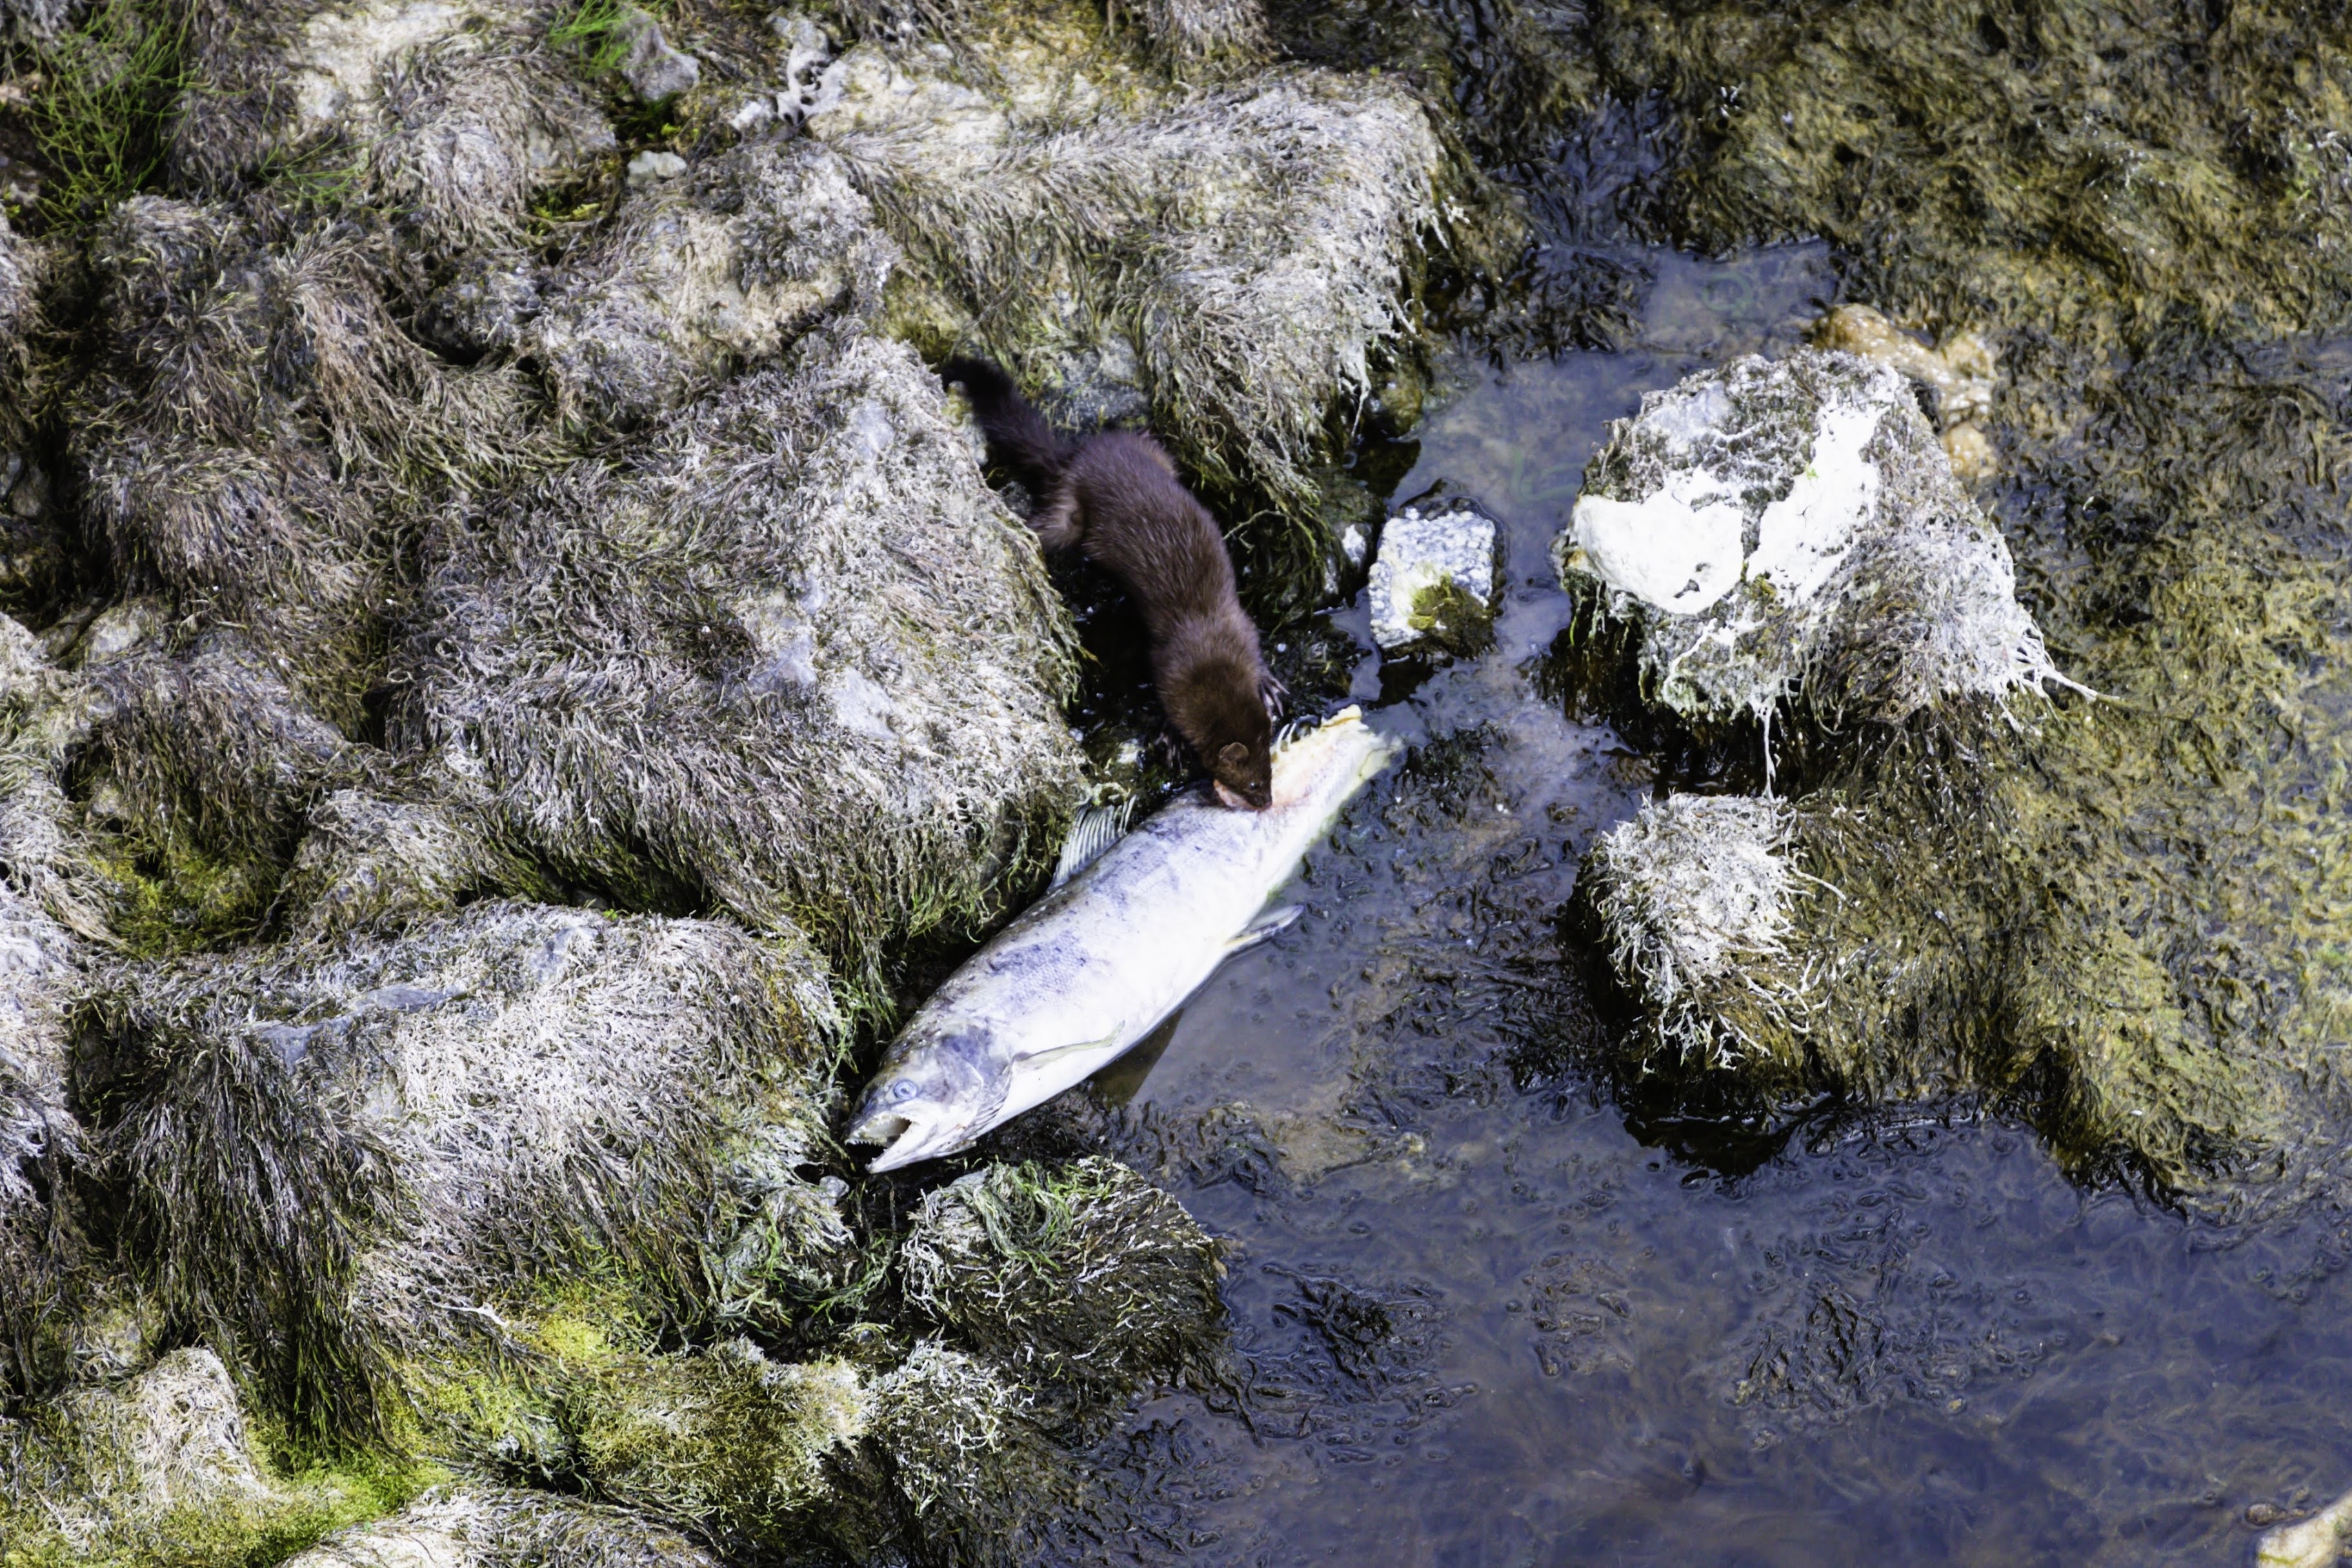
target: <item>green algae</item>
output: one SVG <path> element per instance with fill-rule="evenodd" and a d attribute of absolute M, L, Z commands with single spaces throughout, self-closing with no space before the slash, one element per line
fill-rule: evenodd
<path fill-rule="evenodd" d="M 163 115 L 184 81 L 185 18 L 175 7 L 133 0 L 99 0 L 73 28 L 60 33 L 37 49 L 46 83 L 33 97 L 30 116 L 40 153 L 54 173 L 41 198 L 44 214 L 53 223 L 70 223 L 92 216 L 151 182 L 163 161 Z"/>
<path fill-rule="evenodd" d="M 121 1568 L 166 1563 L 195 1568 L 267 1568 L 335 1530 L 392 1512 L 447 1475 L 432 1462 L 352 1451 L 324 1452 L 294 1444 L 273 1423 L 244 1419 L 225 1371 L 205 1353 L 179 1352 L 120 1386 L 80 1390 L 16 1422 L 0 1422 L 0 1564 L 14 1568 L 89 1563 Z"/>

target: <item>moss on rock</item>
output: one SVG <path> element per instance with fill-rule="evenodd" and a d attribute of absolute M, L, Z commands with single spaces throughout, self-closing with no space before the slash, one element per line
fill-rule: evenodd
<path fill-rule="evenodd" d="M 1172 1198 L 1125 1166 L 1096 1155 L 1065 1166 L 992 1165 L 928 1194 L 898 1256 L 908 1300 L 961 1342 L 1034 1382 L 1129 1384 L 1142 1376 L 1171 1371 L 1198 1356 L 1213 1338 L 1219 1319 L 1217 1282 L 1223 1272 L 1216 1246 Z"/>
<path fill-rule="evenodd" d="M 940 353 L 957 343 L 985 347 L 1034 384 L 1081 405 L 1102 398 L 1087 383 L 1108 371 L 1149 402 L 1154 426 L 1211 485 L 1237 496 L 1265 494 L 1288 516 L 1311 519 L 1320 492 L 1311 471 L 1332 452 L 1326 419 L 1349 416 L 1379 385 L 1381 359 L 1411 347 L 1422 237 L 1437 223 L 1445 164 L 1426 111 L 1406 90 L 1382 80 L 1286 69 L 1175 96 L 1095 45 L 1091 70 L 1071 77 L 1066 61 L 1087 42 L 1053 30 L 1079 25 L 1057 15 L 993 33 L 971 31 L 997 86 L 959 84 L 917 57 L 863 45 L 845 58 L 840 100 L 810 118 L 810 132 L 837 149 L 909 259 L 901 324 Z"/>
<path fill-rule="evenodd" d="M 984 487 L 968 436 L 947 422 L 939 383 L 908 350 L 853 332 L 807 339 L 782 368 L 743 376 L 613 465 L 583 461 L 432 541 L 419 624 L 398 659 L 404 695 L 395 740 L 441 755 L 453 776 L 479 783 L 506 832 L 572 877 L 623 889 L 684 883 L 758 927 L 803 925 L 858 972 L 882 942 L 982 911 L 1011 872 L 1048 854 L 1075 792 L 1076 749 L 1056 709 L 1071 680 L 1066 615 L 1044 575 L 1034 540 Z"/>
<path fill-rule="evenodd" d="M 729 1249 L 760 1191 L 738 1191 L 730 1157 L 757 1152 L 754 1177 L 812 1158 L 823 1137 L 819 1109 L 835 1027 L 821 963 L 786 936 L 758 942 L 730 927 L 482 903 L 384 939 L 131 965 L 90 1005 L 103 1047 L 82 1091 L 104 1108 L 98 1133 L 124 1187 L 126 1249 L 163 1304 L 248 1357 L 272 1408 L 303 1431 L 358 1437 L 380 1432 L 404 1395 L 394 1363 L 405 1350 L 466 1332 L 467 1307 L 545 1271 L 624 1269 L 660 1303 L 687 1315 L 714 1311 L 707 1259 Z"/>

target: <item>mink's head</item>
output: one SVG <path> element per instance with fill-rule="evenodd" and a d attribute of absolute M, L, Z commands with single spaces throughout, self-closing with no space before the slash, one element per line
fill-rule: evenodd
<path fill-rule="evenodd" d="M 1263 810 L 1272 803 L 1271 775 L 1272 724 L 1260 691 L 1255 665 L 1223 659 L 1194 666 L 1166 695 L 1171 720 L 1202 758 L 1226 804 Z"/>

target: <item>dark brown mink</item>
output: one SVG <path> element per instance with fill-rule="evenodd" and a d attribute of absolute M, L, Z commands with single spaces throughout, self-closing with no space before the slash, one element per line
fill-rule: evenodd
<path fill-rule="evenodd" d="M 1270 805 L 1273 721 L 1283 689 L 1265 668 L 1256 629 L 1239 604 L 1232 564 L 1215 521 L 1180 479 L 1166 451 L 1149 436 L 1111 430 L 1074 440 L 1054 430 L 999 367 L 986 361 L 957 357 L 940 367 L 943 382 L 962 384 L 987 444 L 989 461 L 1020 479 L 1037 503 L 1032 523 L 1047 551 L 1077 549 L 1119 580 L 1142 614 L 1150 636 L 1155 687 L 1171 725 L 1198 754 L 1227 803 L 1262 809 Z"/>

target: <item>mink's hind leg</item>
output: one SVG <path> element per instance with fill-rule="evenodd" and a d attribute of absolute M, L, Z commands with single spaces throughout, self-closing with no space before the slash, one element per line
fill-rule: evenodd
<path fill-rule="evenodd" d="M 1049 499 L 1031 518 L 1031 524 L 1045 552 L 1055 552 L 1077 548 L 1082 542 L 1083 531 L 1079 524 L 1076 500 L 1067 484 L 1056 488 Z"/>

